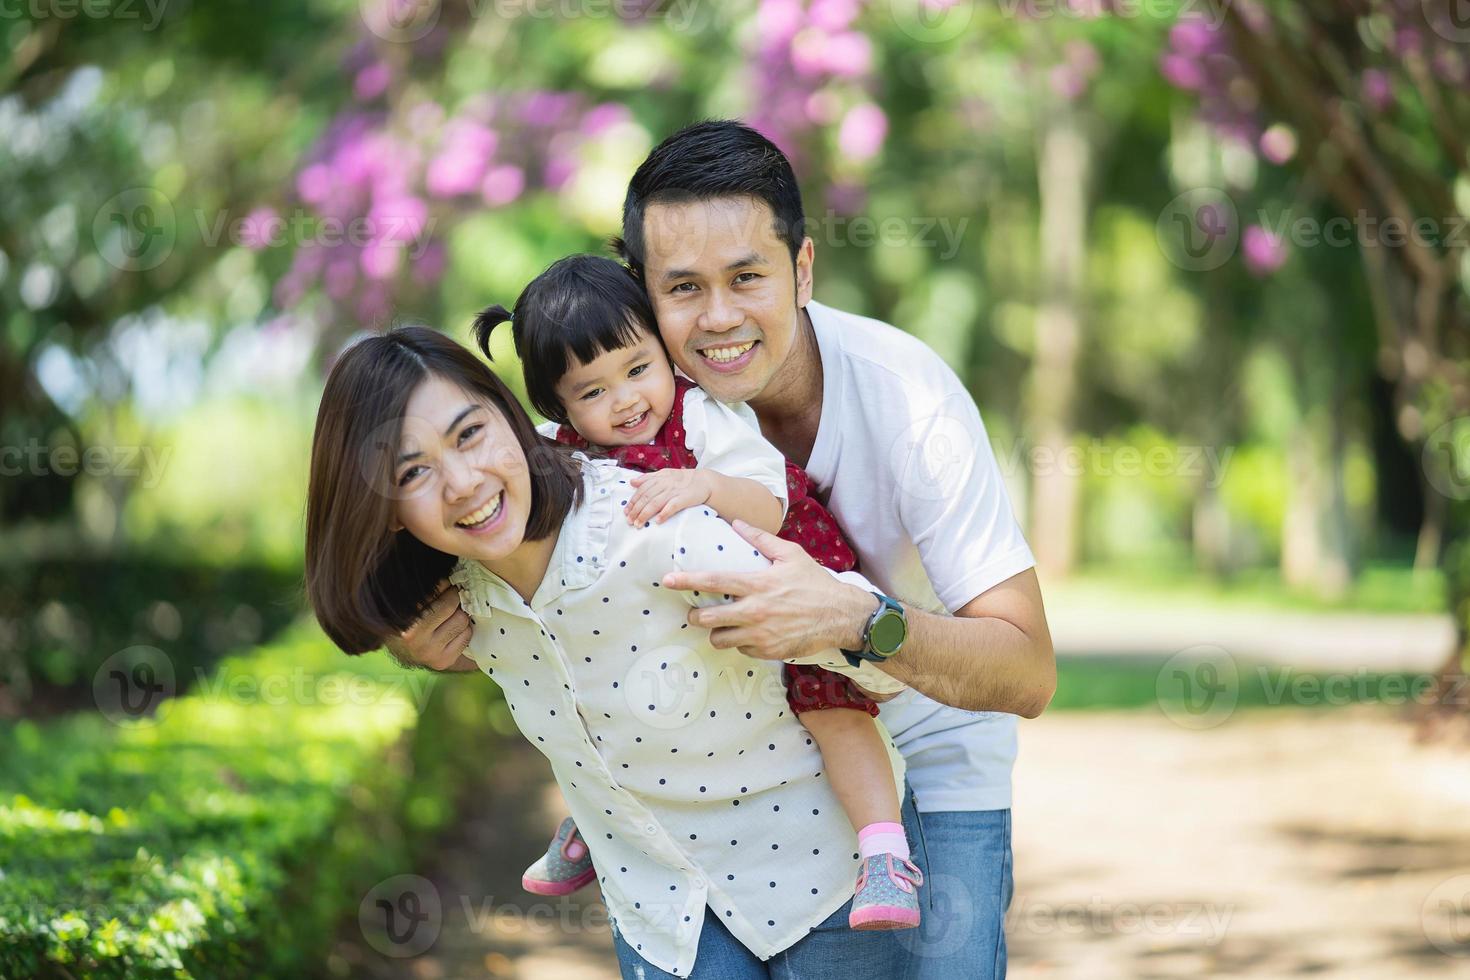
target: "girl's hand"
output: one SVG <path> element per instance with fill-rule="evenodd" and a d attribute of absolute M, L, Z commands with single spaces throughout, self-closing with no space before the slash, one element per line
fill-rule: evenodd
<path fill-rule="evenodd" d="M 707 503 L 713 488 L 707 472 L 697 469 L 666 469 L 633 477 L 630 483 L 636 489 L 625 508 L 625 514 L 630 524 L 639 525 L 651 520 L 660 524 L 685 509 Z"/>

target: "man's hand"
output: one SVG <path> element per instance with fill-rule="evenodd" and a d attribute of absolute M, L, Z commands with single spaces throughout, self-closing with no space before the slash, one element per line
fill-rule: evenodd
<path fill-rule="evenodd" d="M 630 482 L 635 490 L 624 510 L 630 524 L 637 526 L 651 520 L 660 524 L 684 510 L 707 502 L 712 494 L 713 487 L 707 471 L 696 469 L 678 469 L 670 468 L 633 477 Z"/>
<path fill-rule="evenodd" d="M 427 668 L 438 671 L 461 671 L 479 669 L 471 659 L 463 655 L 474 632 L 470 617 L 459 606 L 459 589 L 446 582 L 440 582 L 441 590 L 414 624 L 398 636 L 388 638 L 385 643 L 390 653 L 406 666 Z"/>
<path fill-rule="evenodd" d="M 671 589 L 733 596 L 733 602 L 692 610 L 687 618 L 690 625 L 710 629 L 710 644 L 719 649 L 737 648 L 745 655 L 764 660 L 786 660 L 813 655 L 833 648 L 854 649 L 861 645 L 863 627 L 876 605 L 871 593 L 839 580 L 820 566 L 799 546 L 738 520 L 732 527 L 773 563 L 768 569 L 752 572 L 675 572 L 665 575 L 661 584 Z"/>

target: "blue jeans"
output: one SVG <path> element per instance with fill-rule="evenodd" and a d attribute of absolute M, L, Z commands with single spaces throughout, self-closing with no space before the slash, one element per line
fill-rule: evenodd
<path fill-rule="evenodd" d="M 906 795 L 902 815 L 915 862 L 925 874 L 923 920 L 919 929 L 887 932 L 857 931 L 847 928 L 850 901 L 817 926 L 806 937 L 764 962 L 735 939 L 707 907 L 692 974 L 686 980 L 947 980 L 1004 978 L 1006 959 L 1002 920 L 1011 895 L 1010 811 L 938 812 L 919 817 L 911 792 Z M 613 930 L 615 948 L 623 980 L 682 980 L 649 964 Z M 942 865 L 931 872 L 930 855 L 942 857 Z"/>
<path fill-rule="evenodd" d="M 911 801 L 904 809 L 904 822 L 916 863 L 925 874 L 921 927 L 894 933 L 911 953 L 904 980 L 1000 980 L 1006 975 L 1007 955 L 1003 921 L 1012 897 L 1011 811 L 937 811 L 918 814 Z"/>

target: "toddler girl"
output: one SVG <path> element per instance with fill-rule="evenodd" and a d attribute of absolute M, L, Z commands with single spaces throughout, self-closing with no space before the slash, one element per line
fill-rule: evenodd
<path fill-rule="evenodd" d="M 623 510 L 629 523 L 661 522 L 687 508 L 704 504 L 728 520 L 738 518 L 801 545 L 815 561 L 836 572 L 853 569 L 857 560 L 830 513 L 816 500 L 810 479 L 759 435 L 758 423 L 747 405 L 727 406 L 711 398 L 686 378 L 677 377 L 655 328 L 654 314 L 643 288 L 622 265 L 604 257 L 572 256 L 555 263 L 525 288 L 512 313 L 497 305 L 482 312 L 475 320 L 475 336 L 488 358 L 490 334 L 499 323 L 510 321 L 531 404 L 549 421 L 542 431 L 563 443 L 608 454 L 626 468 L 642 471 Z M 819 745 L 834 791 L 858 835 L 863 862 L 849 919 L 853 929 L 891 929 L 917 926 L 920 918 L 917 890 L 923 877 L 911 861 L 887 753 L 874 721 L 877 703 L 844 677 L 816 666 L 787 664 L 783 670 L 788 703 Z M 564 821 L 546 854 L 526 871 L 522 884 L 535 894 L 566 895 L 595 878 L 590 856 L 570 818 Z"/>

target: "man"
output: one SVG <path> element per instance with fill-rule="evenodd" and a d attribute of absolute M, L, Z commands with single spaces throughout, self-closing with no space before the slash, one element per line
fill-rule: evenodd
<path fill-rule="evenodd" d="M 765 571 L 741 576 L 674 572 L 666 587 L 731 594 L 733 603 L 690 612 L 690 624 L 711 628 L 713 644 L 765 659 L 788 659 L 836 647 L 870 660 L 912 689 L 882 706 L 881 717 L 906 759 L 916 813 L 905 814 L 929 895 L 908 972 L 921 980 L 1004 976 L 1006 959 L 1002 920 L 1011 895 L 1010 772 L 1016 752 L 1016 716 L 1036 717 L 1055 692 L 1055 664 L 1032 555 L 1018 528 L 978 411 L 959 380 L 932 350 L 892 326 L 813 303 L 814 243 L 806 236 L 800 195 L 789 162 L 771 142 L 738 122 L 720 121 L 692 125 L 659 144 L 633 176 L 625 202 L 622 252 L 649 292 L 666 346 L 677 365 L 715 398 L 751 405 L 768 440 L 811 475 L 858 554 L 860 570 L 886 594 L 880 597 L 831 577 L 796 546 L 742 525 L 736 528 L 775 563 Z M 456 665 L 467 641 L 468 621 L 444 595 L 397 647 L 400 655 L 435 668 Z"/>

